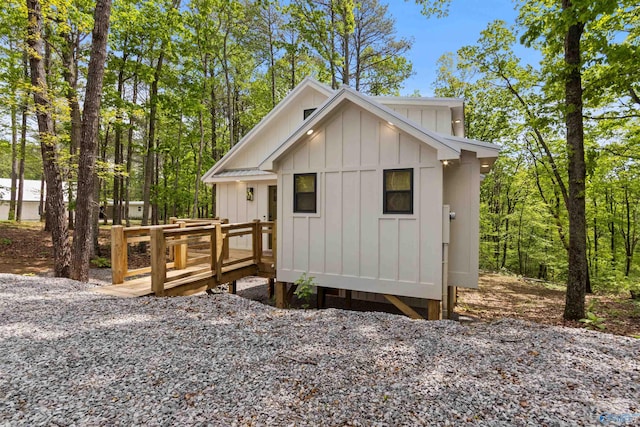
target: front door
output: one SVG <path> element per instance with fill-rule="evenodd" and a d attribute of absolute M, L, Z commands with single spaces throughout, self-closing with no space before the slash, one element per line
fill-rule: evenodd
<path fill-rule="evenodd" d="M 277 218 L 277 186 L 272 185 L 268 187 L 268 220 L 276 222 Z M 270 233 L 268 240 L 268 248 L 271 249 L 273 248 L 273 237 Z"/>

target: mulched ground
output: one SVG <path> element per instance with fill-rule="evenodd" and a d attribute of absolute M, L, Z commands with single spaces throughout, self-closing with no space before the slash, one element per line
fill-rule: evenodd
<path fill-rule="evenodd" d="M 484 321 L 490 321 L 506 317 L 546 324 L 585 328 L 583 323 L 562 321 L 565 293 L 560 287 L 538 282 L 527 281 L 517 277 L 488 273 L 483 273 L 480 278 L 479 290 L 459 289 L 457 312 L 463 316 Z M 40 223 L 26 223 L 18 225 L 13 223 L 0 222 L 0 273 L 45 275 L 50 273 L 53 267 L 51 238 Z M 616 295 L 596 293 L 587 297 L 587 303 L 598 317 L 602 318 L 603 331 L 617 335 L 640 336 L 640 301 L 631 300 L 628 293 Z M 110 232 L 108 228 L 100 228 L 100 257 L 110 260 Z M 128 263 L 132 267 L 141 267 L 149 264 L 148 254 L 131 250 Z M 341 308 L 341 301 L 337 301 L 333 306 Z M 354 309 L 360 309 L 356 302 Z"/>

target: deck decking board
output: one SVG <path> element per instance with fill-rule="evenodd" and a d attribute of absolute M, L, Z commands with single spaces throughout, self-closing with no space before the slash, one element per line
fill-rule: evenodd
<path fill-rule="evenodd" d="M 217 276 L 215 271 L 211 270 L 210 260 L 178 270 L 167 270 L 164 291 L 165 296 L 190 295 L 205 291 L 223 284 L 228 283 L 250 276 L 273 278 L 275 274 L 274 260 L 269 250 L 264 253 L 259 264 L 255 264 L 252 260 L 243 261 L 222 268 L 221 275 Z M 117 297 L 131 298 L 154 295 L 151 285 L 151 276 L 145 276 L 125 281 L 120 284 L 107 285 L 95 289 L 94 292 Z M 238 249 L 230 249 L 229 257 L 225 259 L 225 263 L 247 259 L 253 251 Z"/>

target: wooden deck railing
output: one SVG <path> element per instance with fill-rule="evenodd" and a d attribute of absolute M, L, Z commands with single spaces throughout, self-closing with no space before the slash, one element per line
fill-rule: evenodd
<path fill-rule="evenodd" d="M 111 233 L 111 249 L 112 283 L 117 284 L 122 283 L 128 277 L 151 273 L 151 266 L 133 269 L 128 268 L 129 245 L 136 243 L 150 242 L 150 230 L 155 227 L 159 227 L 165 229 L 171 229 L 183 227 L 196 227 L 227 222 L 229 220 L 205 219 L 181 221 L 171 217 L 171 224 L 152 226 L 138 226 L 134 227 L 112 226 Z M 170 254 L 172 259 L 174 254 Z"/>
<path fill-rule="evenodd" d="M 256 220 L 252 222 L 236 224 L 227 224 L 220 221 L 189 221 L 175 220 L 171 224 L 154 226 L 125 228 L 121 226 L 112 226 L 112 283 L 121 285 L 129 277 L 151 273 L 151 288 L 156 295 L 164 295 L 165 285 L 187 282 L 191 280 L 203 280 L 207 278 L 215 278 L 217 284 L 223 283 L 223 273 L 250 265 L 260 266 L 263 262 L 263 235 L 275 234 L 275 223 Z M 128 253 L 130 244 L 149 241 L 151 256 L 150 266 L 133 269 L 128 269 Z M 230 239 L 250 236 L 251 250 L 242 252 L 236 250 L 233 257 L 229 256 Z M 275 236 L 273 242 L 273 254 L 275 254 L 276 242 Z M 272 266 L 275 264 L 275 255 Z"/>

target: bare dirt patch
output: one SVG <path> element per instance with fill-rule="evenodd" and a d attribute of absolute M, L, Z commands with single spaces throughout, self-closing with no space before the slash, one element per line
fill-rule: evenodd
<path fill-rule="evenodd" d="M 41 274 L 45 273 L 53 268 L 53 252 L 51 238 L 49 232 L 44 232 L 42 224 L 38 223 L 27 223 L 18 225 L 14 225 L 10 223 L 0 223 L 0 273 L 23 274 Z"/>
<path fill-rule="evenodd" d="M 528 281 L 521 278 L 491 273 L 480 274 L 479 289 L 459 289 L 456 312 L 486 321 L 490 321 L 508 317 L 545 324 L 575 327 L 585 327 L 585 323 L 575 322 L 567 322 L 562 319 L 565 297 L 565 291 L 561 286 L 534 281 Z M 640 336 L 640 301 L 630 299 L 629 293 L 615 294 L 604 294 L 596 293 L 588 296 L 586 303 L 597 317 L 602 318 L 603 331 L 619 335 Z"/>
<path fill-rule="evenodd" d="M 36 222 L 15 223 L 14 222 L 0 222 L 0 273 L 47 275 L 53 271 L 53 247 L 50 233 L 44 230 L 44 223 Z M 101 259 L 100 266 L 109 267 L 111 249 L 110 244 L 110 227 L 101 225 L 99 235 L 99 252 L 95 255 Z M 134 268 L 149 265 L 149 253 L 140 253 L 133 248 L 129 253 L 129 266 Z"/>

